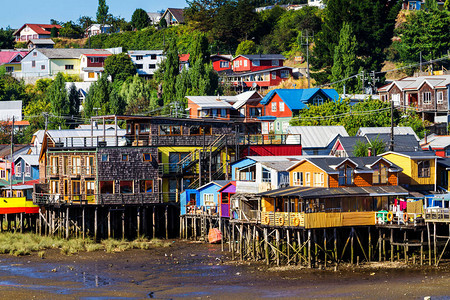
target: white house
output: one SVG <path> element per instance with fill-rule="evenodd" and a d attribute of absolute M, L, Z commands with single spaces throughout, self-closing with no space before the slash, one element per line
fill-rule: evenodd
<path fill-rule="evenodd" d="M 132 61 L 135 65 L 139 76 L 152 78 L 159 65 L 165 58 L 164 51 L 162 50 L 129 50 L 128 55 Z"/>
<path fill-rule="evenodd" d="M 110 34 L 108 33 L 113 33 L 113 29 L 112 25 L 107 24 L 101 25 L 103 24 L 91 24 L 85 31 L 85 37 L 88 37 L 97 35 L 105 33 Z"/>
<path fill-rule="evenodd" d="M 22 119 L 22 102 L 21 100 L 19 101 L 2 101 L 0 105 L 0 121 L 11 121 L 14 116 L 15 121 L 21 121 Z"/>

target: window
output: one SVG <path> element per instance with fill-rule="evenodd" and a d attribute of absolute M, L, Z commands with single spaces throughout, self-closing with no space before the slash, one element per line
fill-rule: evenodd
<path fill-rule="evenodd" d="M 70 194 L 75 195 L 79 195 L 81 194 L 81 190 L 80 181 L 78 180 L 73 180 L 71 181 L 72 185 L 72 193 Z"/>
<path fill-rule="evenodd" d="M 293 172 L 293 185 L 296 186 L 303 186 L 303 172 Z"/>
<path fill-rule="evenodd" d="M 220 116 L 222 117 L 226 117 L 227 113 L 226 115 L 226 109 L 221 109 L 220 112 Z"/>
<path fill-rule="evenodd" d="M 278 133 L 281 129 L 281 126 L 279 121 L 277 122 L 276 123 L 276 129 Z"/>
<path fill-rule="evenodd" d="M 150 124 L 140 124 L 139 132 L 140 131 L 142 133 L 146 133 L 150 132 Z"/>
<path fill-rule="evenodd" d="M 136 57 L 136 61 L 141 60 L 143 60 L 143 56 L 139 55 L 137 56 Z"/>
<path fill-rule="evenodd" d="M 59 181 L 55 180 L 51 180 L 50 183 L 50 193 L 53 194 L 58 194 L 59 192 Z"/>
<path fill-rule="evenodd" d="M 9 66 L 7 67 L 6 68 L 6 72 L 12 73 L 13 71 L 14 73 L 14 67 Z"/>
<path fill-rule="evenodd" d="M 156 69 L 156 64 L 149 64 L 148 68 L 151 69 Z"/>
<path fill-rule="evenodd" d="M 151 54 L 150 56 L 151 60 L 155 60 L 157 57 L 157 55 L 155 54 Z"/>
<path fill-rule="evenodd" d="M 373 179 L 373 184 L 386 184 L 388 181 L 388 169 L 385 165 L 380 163 L 379 165 L 374 166 L 373 171 L 374 171 L 372 181 Z"/>
<path fill-rule="evenodd" d="M 32 66 L 33 68 L 36 67 L 36 61 L 33 60 L 31 63 L 32 63 Z"/>
<path fill-rule="evenodd" d="M 277 103 L 276 102 L 272 102 L 272 112 L 276 112 L 277 110 Z"/>
<path fill-rule="evenodd" d="M 280 112 L 284 112 L 285 108 L 285 106 L 284 102 L 279 102 L 279 110 Z"/>
<path fill-rule="evenodd" d="M 143 69 L 143 64 L 136 64 L 136 68 L 139 69 Z"/>
<path fill-rule="evenodd" d="M 50 174 L 53 175 L 57 175 L 58 173 L 58 157 L 56 156 L 51 156 L 50 159 Z"/>
<path fill-rule="evenodd" d="M 270 170 L 267 169 L 263 167 L 262 170 L 262 182 L 271 182 L 271 174 Z"/>
<path fill-rule="evenodd" d="M 229 62 L 227 61 L 221 61 L 220 64 L 220 68 L 229 68 Z"/>
<path fill-rule="evenodd" d="M 324 101 L 323 102 L 323 98 L 319 95 L 316 95 L 313 100 L 313 105 L 322 105 Z"/>
<path fill-rule="evenodd" d="M 339 169 L 339 177 L 338 181 L 339 185 L 352 185 L 353 183 L 353 169 L 350 167 L 346 165 L 345 165 Z"/>
<path fill-rule="evenodd" d="M 159 131 L 160 135 L 181 135 L 182 132 L 181 127 L 182 126 L 174 126 L 164 125 L 160 125 L 159 127 Z"/>
<path fill-rule="evenodd" d="M 423 104 L 431 104 L 431 92 L 423 92 L 422 95 L 423 100 Z"/>
<path fill-rule="evenodd" d="M 143 161 L 148 162 L 148 161 L 152 161 L 152 157 L 150 153 L 143 153 Z"/>
<path fill-rule="evenodd" d="M 315 171 L 314 175 L 314 179 L 313 177 L 314 182 L 315 183 L 313 183 L 315 187 L 323 187 L 324 185 L 324 173 L 318 173 L 318 172 L 316 173 Z"/>
<path fill-rule="evenodd" d="M 428 160 L 422 160 L 424 161 L 419 161 L 417 162 L 418 166 L 418 177 L 421 178 L 426 178 L 430 177 L 430 161 Z"/>
<path fill-rule="evenodd" d="M 437 92 L 437 104 L 443 104 L 443 92 L 441 91 L 439 92 Z"/>
<path fill-rule="evenodd" d="M 33 52 L 33 56 L 36 57 L 37 56 L 37 52 Z"/>
<path fill-rule="evenodd" d="M 244 60 L 244 67 L 247 67 L 247 60 Z"/>
<path fill-rule="evenodd" d="M 279 60 L 272 60 L 272 66 L 279 66 Z"/>
<path fill-rule="evenodd" d="M 289 78 L 289 71 L 287 70 L 281 70 L 280 73 L 280 77 L 283 78 Z"/>
<path fill-rule="evenodd" d="M 253 66 L 260 66 L 260 60 L 253 60 L 252 63 Z"/>
<path fill-rule="evenodd" d="M 207 135 L 211 135 L 212 131 L 211 126 L 209 125 L 205 126 L 191 126 L 189 129 L 189 134 L 192 135 L 200 135 L 204 134 Z"/>
<path fill-rule="evenodd" d="M 91 63 L 99 63 L 99 58 L 97 57 L 91 57 L 90 60 Z"/>
<path fill-rule="evenodd" d="M 88 78 L 92 78 L 91 79 L 95 78 L 95 73 L 93 72 L 88 72 Z"/>
<path fill-rule="evenodd" d="M 214 199 L 214 194 L 210 193 L 207 193 L 203 194 L 203 201 L 205 206 L 215 206 Z"/>
<path fill-rule="evenodd" d="M 276 72 L 271 72 L 272 81 L 273 80 L 275 80 L 277 76 L 276 77 Z"/>
<path fill-rule="evenodd" d="M 4 170 L 0 170 L 0 176 L 3 180 L 6 176 L 6 171 Z"/>
<path fill-rule="evenodd" d="M 31 176 L 31 168 L 29 164 L 27 163 L 26 162 L 25 169 L 25 176 L 29 176 L 27 177 Z"/>
<path fill-rule="evenodd" d="M 101 160 L 102 162 L 106 162 L 109 161 L 109 155 L 107 154 L 102 154 L 101 156 Z"/>
<path fill-rule="evenodd" d="M 114 182 L 112 181 L 100 181 L 100 193 L 103 194 L 113 194 L 114 192 Z"/>
<path fill-rule="evenodd" d="M 237 68 L 239 67 L 239 61 L 235 61 L 234 63 L 234 67 Z"/>
<path fill-rule="evenodd" d="M 306 172 L 305 175 L 305 186 L 311 186 L 311 181 L 310 183 L 311 179 L 310 176 L 310 172 Z"/>
<path fill-rule="evenodd" d="M 74 69 L 74 65 L 65 65 L 65 70 L 73 70 Z"/>
<path fill-rule="evenodd" d="M 120 193 L 125 194 L 129 194 L 133 193 L 133 181 L 120 181 Z"/>
<path fill-rule="evenodd" d="M 128 154 L 122 154 L 121 159 L 123 161 L 128 161 L 129 157 Z"/>
<path fill-rule="evenodd" d="M 81 173 L 81 158 L 78 156 L 73 156 L 72 159 L 72 175 L 80 175 Z"/>
<path fill-rule="evenodd" d="M 85 186 L 86 184 L 86 195 L 94 195 L 95 193 L 95 182 L 93 181 L 86 181 Z"/>
<path fill-rule="evenodd" d="M 395 106 L 400 106 L 400 94 L 392 94 L 392 99 L 394 107 Z"/>
<path fill-rule="evenodd" d="M 95 173 L 94 170 L 94 156 L 87 156 L 85 161 L 86 165 L 86 175 L 93 175 Z"/>
<path fill-rule="evenodd" d="M 152 193 L 153 191 L 153 180 L 140 180 L 140 193 Z"/>
<path fill-rule="evenodd" d="M 15 172 L 17 177 L 21 177 L 22 176 L 21 172 L 22 174 L 22 165 L 20 161 L 17 165 L 16 163 L 15 170 Z"/>

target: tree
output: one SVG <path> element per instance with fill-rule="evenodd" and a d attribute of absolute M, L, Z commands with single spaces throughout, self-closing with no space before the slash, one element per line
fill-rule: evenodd
<path fill-rule="evenodd" d="M 122 87 L 119 94 L 122 99 L 123 99 L 127 106 L 127 113 L 135 113 L 147 111 L 149 107 L 151 95 L 151 90 L 149 85 L 137 74 L 132 77 L 133 78 L 128 78 L 128 80 L 122 84 Z"/>
<path fill-rule="evenodd" d="M 358 69 L 358 61 L 356 55 L 357 42 L 349 23 L 344 23 L 344 24 L 340 32 L 340 37 L 339 44 L 335 47 L 334 58 L 334 63 L 332 69 L 331 81 L 334 82 L 347 78 L 355 74 Z M 356 92 L 358 81 L 355 77 L 348 80 L 335 83 L 333 86 L 339 93 L 343 93 L 343 86 L 346 85 L 346 92 Z"/>
<path fill-rule="evenodd" d="M 6 73 L 6 70 L 4 66 L 0 66 L 0 101 L 21 100 L 25 102 L 22 104 L 26 105 L 28 98 L 23 81 L 20 81 L 10 75 Z"/>
<path fill-rule="evenodd" d="M 140 30 L 147 27 L 151 25 L 151 22 L 146 11 L 140 8 L 137 8 L 132 15 L 131 19 L 131 23 L 134 29 Z"/>
<path fill-rule="evenodd" d="M 103 25 L 107 23 L 106 22 L 108 17 L 109 6 L 107 5 L 106 4 L 106 0 L 99 0 L 98 3 L 98 7 L 96 15 L 97 21 L 98 23 Z"/>
<path fill-rule="evenodd" d="M 112 86 L 105 75 L 102 75 L 99 80 L 92 84 L 86 96 L 83 106 L 83 113 L 86 119 L 87 118 L 96 115 L 94 114 L 104 115 L 108 114 L 111 110 L 111 104 L 110 102 L 112 90 Z"/>
<path fill-rule="evenodd" d="M 58 73 L 55 79 L 52 84 L 48 88 L 46 96 L 46 100 L 50 105 L 50 112 L 56 117 L 52 119 L 51 126 L 56 129 L 58 126 L 65 127 L 65 119 L 62 117 L 68 116 L 70 112 L 70 104 L 68 98 L 67 91 L 65 87 L 65 81 L 62 73 Z"/>
<path fill-rule="evenodd" d="M 236 50 L 235 56 L 249 54 L 255 54 L 256 52 L 256 45 L 253 41 L 249 40 L 243 40 L 238 46 Z"/>
<path fill-rule="evenodd" d="M 94 23 L 91 17 L 87 16 L 81 16 L 80 18 L 79 16 L 78 23 L 81 28 L 82 28 L 83 32 L 85 32 L 87 28 L 93 24 Z"/>
<path fill-rule="evenodd" d="M 81 105 L 80 101 L 79 92 L 74 83 L 73 82 L 70 86 L 68 93 L 69 109 L 69 115 L 73 116 L 77 116 L 79 115 L 80 103 Z"/>
<path fill-rule="evenodd" d="M 369 155 L 369 147 L 371 150 L 371 156 L 375 156 L 385 152 L 386 148 L 386 144 L 377 136 L 376 138 L 366 143 L 360 142 L 362 141 L 357 141 L 353 149 L 353 153 L 355 157 L 365 157 Z"/>
<path fill-rule="evenodd" d="M 14 39 L 13 32 L 14 32 L 11 28 L 7 27 L 6 29 L 0 28 L 0 49 L 14 49 Z"/>
<path fill-rule="evenodd" d="M 168 48 L 166 52 L 166 57 L 164 65 L 163 84 L 163 101 L 165 106 L 175 100 L 176 96 L 176 89 L 175 85 L 176 85 L 177 76 L 179 73 L 179 60 L 177 44 L 175 39 L 170 39 Z"/>
<path fill-rule="evenodd" d="M 167 22 L 165 18 L 161 18 L 159 24 L 160 27 L 163 28 L 167 28 Z"/>
<path fill-rule="evenodd" d="M 211 31 L 214 25 L 215 19 L 220 8 L 227 1 L 221 0 L 194 0 L 190 1 L 188 0 L 187 3 L 189 7 L 185 9 L 184 14 L 186 20 L 193 28 L 201 31 L 205 33 Z"/>
<path fill-rule="evenodd" d="M 58 37 L 58 32 L 59 34 L 58 28 L 54 27 L 52 27 L 51 30 L 51 38 L 55 38 Z"/>
<path fill-rule="evenodd" d="M 61 29 L 59 31 L 59 35 L 63 37 L 70 38 L 78 38 L 82 37 L 84 33 L 81 27 L 71 21 L 70 21 L 63 24 Z"/>
<path fill-rule="evenodd" d="M 118 81 L 125 81 L 127 78 L 136 74 L 136 67 L 132 62 L 130 57 L 125 53 L 121 53 L 113 55 L 106 58 L 105 61 L 104 66 L 106 74 L 111 76 L 112 81 L 120 80 Z"/>

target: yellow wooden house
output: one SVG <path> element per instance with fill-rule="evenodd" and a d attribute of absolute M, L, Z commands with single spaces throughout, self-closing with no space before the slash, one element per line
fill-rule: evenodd
<path fill-rule="evenodd" d="M 401 185 L 416 190 L 436 190 L 437 186 L 437 161 L 438 157 L 432 151 L 396 152 L 390 151 L 380 155 L 389 161 L 401 167 L 403 170 L 399 175 L 399 185 Z"/>

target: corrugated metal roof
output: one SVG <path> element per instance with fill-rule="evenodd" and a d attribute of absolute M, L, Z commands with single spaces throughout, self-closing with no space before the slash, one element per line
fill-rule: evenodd
<path fill-rule="evenodd" d="M 430 147 L 433 149 L 443 149 L 449 146 L 450 144 L 450 135 L 440 136 L 439 136 L 436 135 L 431 138 L 428 138 L 427 136 L 428 142 L 429 143 L 425 144 L 423 139 L 421 142 L 423 143 L 422 146 L 423 147 Z"/>
<path fill-rule="evenodd" d="M 150 54 L 162 55 L 164 52 L 164 50 L 129 50 L 128 53 L 128 55 L 132 56 L 141 55 L 152 55 Z"/>
<path fill-rule="evenodd" d="M 302 187 L 292 187 L 282 188 L 265 192 L 258 194 L 261 196 L 272 197 L 295 196 L 303 199 L 312 198 L 329 198 L 353 196 L 375 196 L 398 195 L 409 195 L 408 191 L 402 187 L 398 186 L 378 186 L 376 187 L 344 187 L 340 188 Z"/>
<path fill-rule="evenodd" d="M 217 96 L 186 96 L 186 98 L 190 100 L 202 108 L 232 108 L 233 106 L 227 102 L 223 100 L 217 100 Z"/>
<path fill-rule="evenodd" d="M 391 131 L 391 127 L 360 127 L 356 135 L 359 136 L 364 136 L 367 134 L 390 134 Z M 419 138 L 411 127 L 401 127 L 397 126 L 399 127 L 394 127 L 394 134 L 397 135 L 408 135 L 406 134 L 413 135 L 416 139 L 419 142 Z"/>
<path fill-rule="evenodd" d="M 53 142 L 58 143 L 63 143 L 63 147 L 97 147 L 97 142 L 103 141 L 103 130 L 93 130 L 92 135 L 93 139 L 91 139 L 91 130 L 76 129 L 74 130 L 69 129 L 67 130 L 48 130 L 47 133 Z M 116 139 L 114 133 L 108 130 L 105 139 L 108 145 L 115 145 Z M 124 137 L 126 134 L 126 129 L 121 129 L 117 131 L 117 135 L 119 138 L 119 146 L 125 142 Z"/>
<path fill-rule="evenodd" d="M 238 56 L 233 59 L 235 59 L 240 56 L 247 58 L 251 60 L 261 59 L 264 60 L 275 59 L 280 60 L 284 60 L 286 59 L 283 55 L 279 54 L 258 54 L 254 55 L 238 55 Z"/>
<path fill-rule="evenodd" d="M 326 148 L 333 139 L 338 135 L 343 136 L 348 136 L 348 134 L 343 126 L 291 126 L 287 128 L 287 132 L 291 134 L 301 134 L 301 140 L 303 148 Z"/>
<path fill-rule="evenodd" d="M 37 155 L 30 154 L 32 155 L 27 155 L 23 154 L 25 155 L 19 155 L 16 159 L 15 157 L 15 161 L 20 158 L 22 159 L 30 165 L 33 166 L 38 166 L 39 164 L 39 155 L 35 154 Z"/>
<path fill-rule="evenodd" d="M 107 55 L 108 54 L 112 54 L 112 53 L 106 50 L 102 49 L 83 49 L 61 48 L 47 48 L 49 49 L 42 48 L 38 48 L 40 49 L 35 49 L 32 51 L 38 51 L 40 52 L 48 58 L 51 59 L 78 58 L 83 54 L 103 54 Z"/>
<path fill-rule="evenodd" d="M 329 100 L 336 101 L 339 99 L 339 95 L 336 90 L 332 89 L 309 88 L 311 89 L 276 89 L 271 91 L 261 100 L 261 104 L 265 105 L 268 104 L 275 94 L 277 94 L 289 108 L 291 110 L 298 110 L 302 109 L 307 108 L 308 101 L 314 97 L 317 93 L 322 92 Z"/>

